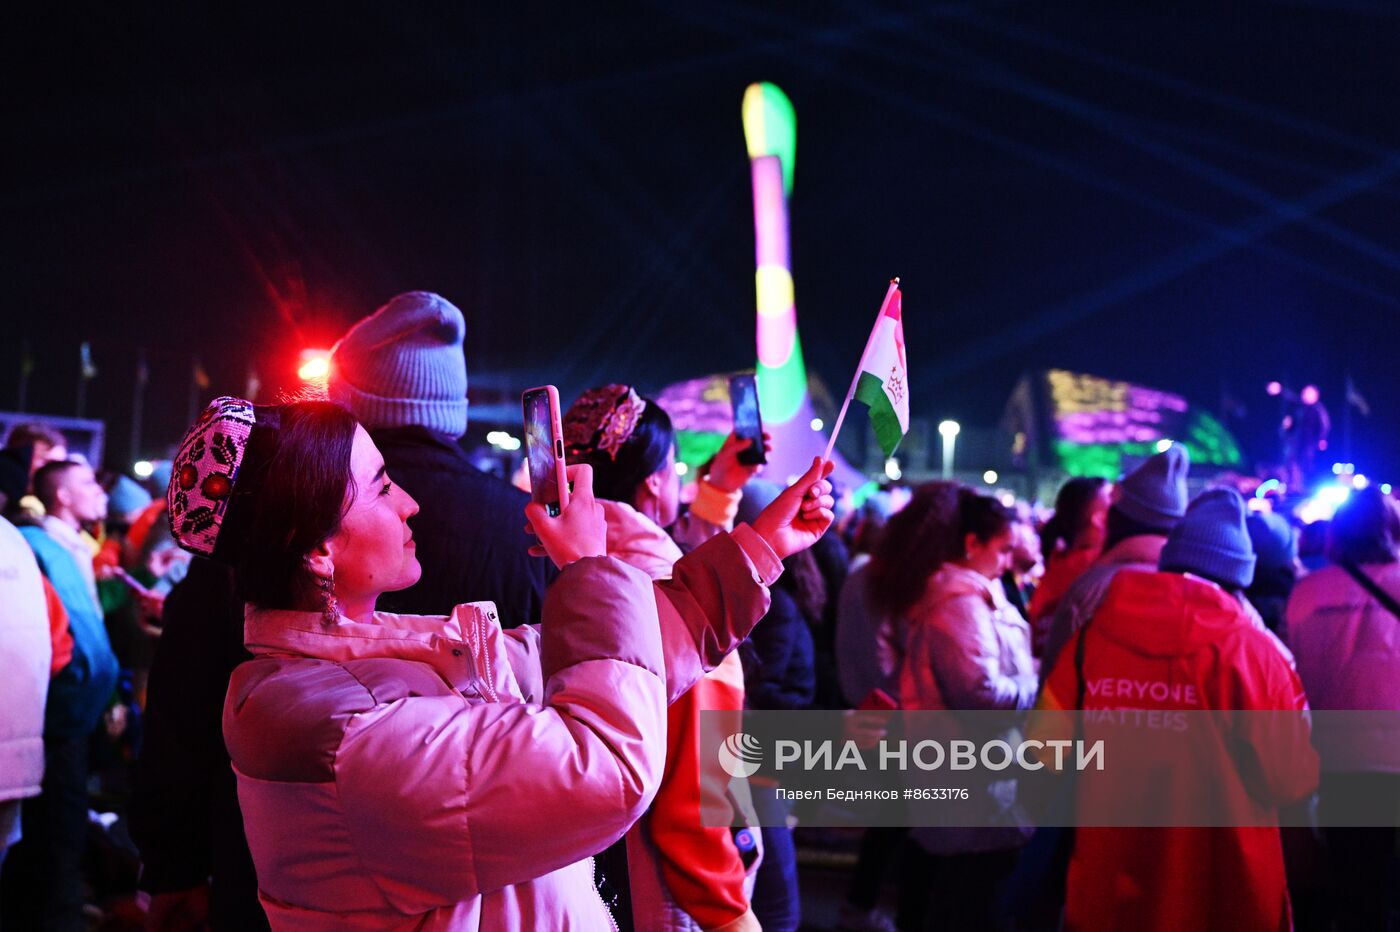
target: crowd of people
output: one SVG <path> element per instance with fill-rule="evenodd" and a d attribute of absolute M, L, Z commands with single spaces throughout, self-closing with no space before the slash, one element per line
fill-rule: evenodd
<path fill-rule="evenodd" d="M 872 709 L 1020 712 L 1400 710 L 1400 509 L 1376 488 L 1353 492 L 1325 533 L 1325 564 L 1307 572 L 1288 516 L 1249 508 L 1235 488 L 1192 482 L 1186 449 L 1173 445 L 1118 479 L 1070 478 L 1045 516 L 949 480 L 914 486 L 898 509 L 884 492 L 839 517 L 824 460 L 786 488 L 764 479 L 731 435 L 683 496 L 672 421 L 659 403 L 620 381 L 588 389 L 566 409 L 563 426 L 572 496 L 557 516 L 468 460 L 464 316 L 438 294 L 404 293 L 353 326 L 335 346 L 325 394 L 265 406 L 226 396 L 210 403 L 151 486 L 99 474 L 40 423 L 13 429 L 0 456 L 0 696 L 0 928 L 797 930 L 803 923 L 795 813 L 776 782 L 760 773 L 723 791 L 702 778 L 701 714 L 720 713 L 739 731 L 744 710 Z M 1250 807 L 1238 826 L 1032 828 L 1009 780 L 967 801 L 974 825 L 867 829 L 838 921 L 842 929 L 1384 929 L 1389 921 L 1400 755 L 1375 722 L 1312 737 L 1301 714 L 1296 728 L 1231 734 L 1241 751 L 1210 773 L 1144 760 L 1142 781 L 1188 794 L 1203 779 Z M 1064 786 L 1078 800 L 1101 798 L 1123 774 L 1085 773 Z M 1323 829 L 1279 828 L 1279 812 L 1311 811 Z M 1357 801 L 1391 800 L 1390 813 L 1368 826 Z M 732 808 L 735 828 L 704 824 L 715 806 Z"/>

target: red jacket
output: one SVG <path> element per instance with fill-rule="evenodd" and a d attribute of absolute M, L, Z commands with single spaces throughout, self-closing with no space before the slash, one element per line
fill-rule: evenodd
<path fill-rule="evenodd" d="M 1171 822 L 1171 811 L 1204 813 L 1206 800 L 1228 814 L 1229 827 L 1079 828 L 1067 883 L 1066 927 L 1075 930 L 1285 930 L 1292 923 L 1275 811 L 1307 796 L 1317 785 L 1317 764 L 1305 718 L 1255 716 L 1212 716 L 1210 729 L 1196 729 L 1190 747 L 1201 755 L 1183 760 L 1176 744 L 1143 742 L 1102 770 L 1079 773 L 1078 803 L 1081 822 L 1119 802 L 1138 807 L 1147 822 Z M 1208 581 L 1175 573 L 1124 571 L 1118 574 L 1090 624 L 1070 641 L 1047 680 L 1041 706 L 1073 708 L 1077 684 L 1074 661 L 1078 639 L 1086 636 L 1084 659 L 1085 707 L 1089 710 L 1150 710 L 1161 723 L 1177 711 L 1307 709 L 1302 685 L 1276 640 L 1229 594 Z M 1086 720 L 1084 740 L 1094 741 L 1095 717 Z M 1152 759 L 1152 749 L 1160 745 L 1162 759 Z"/>

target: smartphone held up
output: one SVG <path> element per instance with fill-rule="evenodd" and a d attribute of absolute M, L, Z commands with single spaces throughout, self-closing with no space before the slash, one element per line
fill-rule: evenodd
<path fill-rule="evenodd" d="M 741 464 L 752 466 L 766 463 L 766 456 L 755 372 L 735 373 L 729 377 L 729 391 L 733 415 L 734 433 L 741 440 L 751 440 L 750 445 L 738 453 L 738 459 Z"/>
<path fill-rule="evenodd" d="M 546 385 L 526 390 L 522 395 L 524 437 L 532 499 L 543 506 L 550 516 L 558 516 L 567 505 L 569 489 L 567 479 L 559 395 L 554 385 Z"/>

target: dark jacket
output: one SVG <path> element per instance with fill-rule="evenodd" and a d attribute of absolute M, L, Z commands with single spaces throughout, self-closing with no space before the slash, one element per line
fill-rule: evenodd
<path fill-rule="evenodd" d="M 770 610 L 756 626 L 740 650 L 745 679 L 745 706 L 757 710 L 790 710 L 805 709 L 812 703 L 816 690 L 814 643 L 811 632 L 794 598 L 780 587 L 771 589 Z"/>
<path fill-rule="evenodd" d="M 163 614 L 164 630 L 157 644 L 149 679 L 145 738 L 139 759 L 130 816 L 131 832 L 144 860 L 140 887 L 154 894 L 190 889 L 211 878 L 210 920 L 212 929 L 252 930 L 269 928 L 258 899 L 256 877 L 244 834 L 235 781 L 221 731 L 222 708 L 233 668 L 251 656 L 243 646 L 243 604 L 234 597 L 231 570 L 201 558 L 194 558 L 186 577 L 168 594 Z"/>
<path fill-rule="evenodd" d="M 387 463 L 389 477 L 416 500 L 421 510 L 410 521 L 422 570 L 420 582 L 406 590 L 384 594 L 376 604 L 380 611 L 411 614 L 442 614 L 465 602 L 488 600 L 495 603 L 503 628 L 539 621 L 545 588 L 558 572 L 547 559 L 528 556 L 527 549 L 536 540 L 524 533 L 527 494 L 475 468 L 454 439 L 415 426 L 374 430 L 371 435 Z"/>

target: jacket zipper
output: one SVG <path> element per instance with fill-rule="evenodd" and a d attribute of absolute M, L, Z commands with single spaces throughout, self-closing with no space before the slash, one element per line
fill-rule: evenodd
<path fill-rule="evenodd" d="M 620 932 L 620 929 L 610 908 L 604 899 L 593 878 L 597 875 L 596 860 L 594 856 L 588 857 L 590 884 L 603 912 L 607 915 L 612 932 Z"/>
<path fill-rule="evenodd" d="M 490 661 L 486 654 L 487 633 L 484 614 L 478 611 L 473 611 L 474 619 L 477 636 L 477 641 L 473 652 L 478 674 L 478 680 L 485 686 L 490 702 L 499 702 L 499 697 L 493 680 Z"/>

